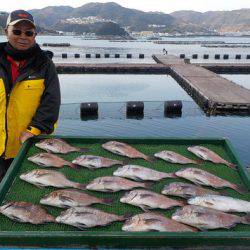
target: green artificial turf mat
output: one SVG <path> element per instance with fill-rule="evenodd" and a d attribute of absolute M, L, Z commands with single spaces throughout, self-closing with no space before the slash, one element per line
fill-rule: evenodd
<path fill-rule="evenodd" d="M 39 204 L 39 200 L 47 194 L 57 189 L 55 188 L 39 188 L 20 179 L 19 178 L 20 174 L 35 169 L 42 169 L 43 167 L 35 165 L 27 160 L 28 157 L 43 151 L 37 148 L 33 144 L 30 148 L 13 183 L 8 192 L 3 202 L 10 201 L 24 201 L 31 202 L 35 204 Z M 197 160 L 198 158 L 186 149 L 187 147 L 193 145 L 191 140 L 178 144 L 169 142 L 165 143 L 156 141 L 136 140 L 128 143 L 147 155 L 153 156 L 154 153 L 164 150 L 172 150 L 192 159 Z M 33 225 L 26 223 L 19 223 L 11 220 L 3 215 L 0 215 L 0 231 L 79 231 L 79 229 L 63 224 L 50 223 L 42 225 Z M 92 170 L 82 167 L 80 171 L 65 167 L 60 169 L 52 168 L 46 168 L 60 171 L 65 174 L 67 178 L 73 181 L 86 184 L 97 177 L 111 175 L 119 166 L 114 167 Z M 111 205 L 93 205 L 92 207 L 98 208 L 108 212 L 123 215 L 127 213 L 139 214 L 143 212 L 140 208 L 118 202 L 120 198 L 126 191 L 114 193 L 107 193 L 87 191 L 86 192 L 101 198 L 113 198 L 115 202 Z M 237 171 L 231 169 L 224 165 L 204 161 L 202 164 L 198 165 L 189 164 L 188 167 L 196 167 L 200 168 L 238 185 L 242 187 L 243 183 Z M 74 140 L 66 139 L 67 142 L 76 147 L 86 147 L 91 150 L 86 154 L 96 155 L 121 160 L 127 160 L 128 158 L 116 155 L 103 149 L 100 144 L 109 140 L 92 140 L 87 144 L 85 138 L 82 143 L 81 140 Z M 152 163 L 146 161 L 142 159 L 130 159 L 129 163 L 143 166 L 165 172 L 174 172 L 184 167 L 183 165 L 168 163 L 159 159 Z M 228 161 L 233 162 L 232 156 L 228 154 L 224 146 L 219 143 L 201 143 L 199 144 L 212 150 Z M 88 231 L 120 231 L 124 222 L 115 222 L 108 226 L 86 229 Z M 180 178 L 174 179 L 166 179 L 155 183 L 152 188 L 153 191 L 160 193 L 164 186 L 169 183 L 178 181 L 189 182 Z M 249 192 L 242 195 L 231 189 L 226 188 L 222 191 L 226 191 L 230 196 L 250 201 L 250 197 Z M 51 215 L 58 216 L 63 209 L 42 205 Z M 229 230 L 236 231 L 250 231 L 250 225 L 240 224 Z M 67 160 L 71 161 L 83 153 L 78 152 L 65 155 L 58 155 Z M 174 208 L 166 211 L 158 209 L 152 211 L 164 213 L 167 217 L 171 217 L 171 214 L 178 208 Z M 226 231 L 222 229 L 215 231 Z M 170 198 L 177 199 L 175 196 Z"/>

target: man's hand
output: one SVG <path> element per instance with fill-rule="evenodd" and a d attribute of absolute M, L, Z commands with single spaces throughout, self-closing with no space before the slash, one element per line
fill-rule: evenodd
<path fill-rule="evenodd" d="M 28 139 L 34 136 L 33 134 L 27 131 L 23 132 L 22 132 L 20 136 L 20 141 L 22 145 L 27 139 Z"/>

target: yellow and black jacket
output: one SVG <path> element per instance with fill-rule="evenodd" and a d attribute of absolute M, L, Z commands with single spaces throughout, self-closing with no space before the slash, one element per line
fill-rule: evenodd
<path fill-rule="evenodd" d="M 13 84 L 12 82 L 11 67 L 4 49 L 5 43 L 0 43 L 0 156 L 6 159 L 13 158 L 15 157 L 19 150 L 21 145 L 19 139 L 22 132 L 31 127 L 33 131 L 49 134 L 53 132 L 55 124 L 58 119 L 60 104 L 60 89 L 59 82 L 55 67 L 52 61 L 49 57 L 50 54 L 42 51 L 27 61 L 27 64 L 22 68 L 19 76 Z"/>

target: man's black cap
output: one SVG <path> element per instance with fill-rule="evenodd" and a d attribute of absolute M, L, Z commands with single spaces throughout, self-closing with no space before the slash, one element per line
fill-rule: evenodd
<path fill-rule="evenodd" d="M 33 16 L 28 12 L 24 10 L 16 10 L 12 12 L 11 12 L 8 17 L 7 20 L 6 27 L 8 27 L 10 25 L 14 25 L 19 22 L 22 21 L 27 21 L 31 23 L 34 27 L 35 29 L 35 24 Z"/>

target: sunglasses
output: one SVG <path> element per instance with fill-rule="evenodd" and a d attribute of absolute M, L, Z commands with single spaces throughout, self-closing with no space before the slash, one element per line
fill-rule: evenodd
<path fill-rule="evenodd" d="M 27 37 L 31 37 L 34 36 L 35 32 L 33 31 L 28 31 L 22 32 L 21 30 L 15 29 L 11 31 L 13 32 L 13 34 L 17 36 L 20 36 L 23 32 Z"/>

